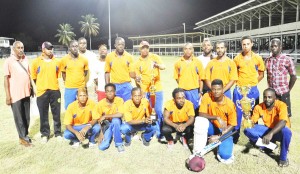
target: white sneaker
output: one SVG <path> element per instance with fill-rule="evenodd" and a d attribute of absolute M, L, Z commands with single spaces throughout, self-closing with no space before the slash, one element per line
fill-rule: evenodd
<path fill-rule="evenodd" d="M 89 148 L 92 149 L 96 147 L 97 145 L 98 144 L 94 143 L 89 142 Z"/>
<path fill-rule="evenodd" d="M 80 146 L 80 142 L 71 142 L 74 143 L 70 146 L 73 148 L 78 148 Z"/>
<path fill-rule="evenodd" d="M 47 136 L 43 136 L 42 138 L 41 136 L 41 142 L 42 144 L 46 144 L 48 141 L 48 137 Z"/>
<path fill-rule="evenodd" d="M 63 137 L 59 135 L 55 137 L 57 141 L 62 142 L 63 141 Z"/>
<path fill-rule="evenodd" d="M 234 162 L 234 155 L 232 155 L 229 159 L 225 159 L 227 160 L 221 158 L 218 153 L 217 155 L 217 159 L 221 162 L 225 164 L 230 164 Z"/>

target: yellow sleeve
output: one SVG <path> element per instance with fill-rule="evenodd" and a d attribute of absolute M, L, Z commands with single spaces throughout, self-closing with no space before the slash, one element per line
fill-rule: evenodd
<path fill-rule="evenodd" d="M 124 107 L 124 120 L 127 122 L 132 121 L 132 113 L 130 111 L 130 106 L 129 102 L 125 102 Z M 130 101 L 129 99 L 128 101 Z"/>
<path fill-rule="evenodd" d="M 92 119 L 100 119 L 103 113 L 102 106 L 101 107 L 101 102 L 100 102 L 95 106 L 94 107 L 92 113 Z"/>
<path fill-rule="evenodd" d="M 105 71 L 106 73 L 110 73 L 111 69 L 110 64 L 110 56 L 107 56 L 105 60 Z"/>
<path fill-rule="evenodd" d="M 30 71 L 32 79 L 34 80 L 37 79 L 37 59 L 39 58 L 36 58 L 32 63 Z"/>
<path fill-rule="evenodd" d="M 66 59 L 64 56 L 61 60 L 61 69 L 60 67 L 61 71 L 61 72 L 65 72 L 66 70 Z"/>
<path fill-rule="evenodd" d="M 177 80 L 179 77 L 179 69 L 178 65 L 179 67 L 178 63 L 179 64 L 177 61 L 174 65 L 174 74 L 173 75 L 175 80 Z"/>
<path fill-rule="evenodd" d="M 287 105 L 286 104 L 282 102 L 279 106 L 279 112 L 280 110 L 279 115 L 279 120 L 284 120 L 288 122 L 289 120 L 288 116 Z"/>
<path fill-rule="evenodd" d="M 187 107 L 188 105 L 187 109 L 188 107 L 188 113 L 187 111 L 188 116 L 193 116 L 194 118 L 195 114 L 195 113 L 193 105 L 191 102 L 188 102 L 188 103 Z M 186 102 L 188 101 L 187 99 Z"/>
<path fill-rule="evenodd" d="M 170 100 L 169 102 L 168 100 L 165 104 L 164 108 L 169 111 L 172 109 L 171 104 Z"/>
<path fill-rule="evenodd" d="M 208 103 L 209 105 L 208 101 L 209 103 L 209 98 L 210 98 L 208 93 L 204 94 L 203 98 L 202 98 L 200 107 L 199 108 L 199 112 L 206 113 L 208 113 Z"/>
<path fill-rule="evenodd" d="M 163 64 L 163 63 L 160 56 L 159 56 L 155 54 L 154 53 L 155 58 L 155 62 L 158 64 Z"/>
<path fill-rule="evenodd" d="M 237 118 L 235 106 L 232 102 L 229 106 L 226 107 L 229 107 L 228 118 L 228 124 L 232 126 L 236 126 L 237 124 Z"/>
<path fill-rule="evenodd" d="M 210 61 L 207 65 L 205 69 L 205 78 L 204 79 L 212 81 L 211 80 L 211 73 L 212 61 Z"/>
<path fill-rule="evenodd" d="M 260 118 L 260 114 L 261 106 L 260 105 L 256 105 L 254 108 L 253 113 L 251 119 L 253 122 L 253 123 L 257 123 L 259 118 Z"/>
<path fill-rule="evenodd" d="M 265 71 L 265 65 L 263 60 L 261 56 L 257 56 L 258 62 L 259 62 L 258 69 L 260 71 Z"/>
<path fill-rule="evenodd" d="M 72 102 L 67 109 L 67 110 L 64 117 L 64 124 L 67 125 L 72 125 L 73 123 L 73 109 L 74 111 L 73 107 Z"/>
<path fill-rule="evenodd" d="M 231 69 L 230 74 L 230 78 L 228 79 L 233 80 L 238 80 L 237 69 L 237 67 L 235 63 L 233 62 L 235 61 L 230 61 L 230 67 Z"/>
<path fill-rule="evenodd" d="M 89 70 L 88 62 L 87 58 L 84 57 L 84 70 Z"/>
<path fill-rule="evenodd" d="M 202 64 L 198 59 L 197 61 L 197 65 L 198 69 L 199 73 L 198 71 L 199 80 L 201 80 L 205 79 L 204 69 Z"/>

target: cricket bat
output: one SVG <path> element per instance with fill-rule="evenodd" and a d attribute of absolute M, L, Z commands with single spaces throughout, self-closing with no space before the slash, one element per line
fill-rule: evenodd
<path fill-rule="evenodd" d="M 204 147 L 201 151 L 196 154 L 198 156 L 202 157 L 209 152 L 220 145 L 222 142 L 223 141 L 225 140 L 236 133 L 237 133 L 237 131 L 233 131 L 235 132 L 228 133 L 220 137 L 219 141 L 211 143 Z"/>

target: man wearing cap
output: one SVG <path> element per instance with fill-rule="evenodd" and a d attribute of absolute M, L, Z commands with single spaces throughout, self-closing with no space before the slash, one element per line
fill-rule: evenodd
<path fill-rule="evenodd" d="M 4 79 L 4 88 L 6 95 L 6 104 L 11 106 L 14 118 L 15 123 L 19 137 L 19 143 L 24 146 L 28 147 L 32 146 L 31 140 L 28 136 L 28 130 L 30 122 L 30 80 L 29 73 L 30 73 L 28 60 L 25 56 L 24 51 L 24 47 L 23 43 L 19 41 L 14 41 L 12 48 L 12 53 L 10 57 L 6 59 L 3 65 Z"/>
<path fill-rule="evenodd" d="M 95 72 L 99 67 L 95 66 L 97 65 L 97 58 L 96 54 L 91 51 L 87 50 L 87 40 L 83 37 L 81 37 L 78 39 L 79 53 L 85 56 L 88 61 L 88 65 L 89 69 L 88 73 L 85 79 L 86 83 L 86 86 L 88 90 L 88 94 L 90 99 L 95 99 L 95 93 L 93 87 L 93 85 L 95 77 Z"/>
<path fill-rule="evenodd" d="M 142 41 L 140 44 L 140 52 L 141 54 L 139 58 L 136 62 L 134 66 L 135 78 L 135 80 L 138 85 L 142 90 L 144 97 L 145 95 L 148 100 L 150 100 L 150 91 L 154 86 L 155 94 L 155 106 L 151 106 L 151 108 L 155 108 L 155 111 L 157 115 L 157 137 L 161 139 L 161 128 L 163 121 L 163 115 L 162 111 L 163 103 L 163 95 L 161 79 L 160 74 L 160 70 L 164 70 L 165 66 L 158 55 L 150 53 L 149 52 L 149 43 L 146 41 Z M 150 105 L 152 104 L 150 101 Z"/>
<path fill-rule="evenodd" d="M 199 106 L 199 100 L 203 93 L 202 90 L 204 77 L 204 70 L 201 62 L 195 57 L 194 56 L 194 49 L 192 44 L 190 43 L 186 43 L 183 48 L 184 55 L 178 60 L 177 61 L 174 66 L 174 78 L 178 84 L 178 87 L 184 89 L 185 91 L 185 98 L 193 103 L 196 115 L 197 115 Z"/>
<path fill-rule="evenodd" d="M 55 137 L 61 139 L 61 122 L 60 118 L 61 104 L 61 94 L 59 88 L 58 76 L 60 72 L 60 61 L 55 58 L 53 54 L 53 45 L 49 42 L 44 42 L 42 45 L 42 55 L 33 60 L 31 68 L 31 74 L 32 78 L 36 84 L 37 88 L 37 105 L 39 110 L 40 116 L 40 131 L 42 139 L 41 142 L 46 144 L 50 136 L 49 115 L 49 106 L 50 104 L 52 115 L 53 115 L 54 131 Z"/>
<path fill-rule="evenodd" d="M 131 82 L 131 77 L 134 77 L 134 73 L 130 72 L 131 67 L 132 69 L 133 57 L 129 53 L 124 50 L 125 46 L 125 41 L 122 37 L 117 37 L 115 40 L 115 45 L 116 50 L 108 54 L 106 58 L 105 71 L 106 72 L 105 77 L 106 84 L 111 83 L 115 84 L 116 88 L 116 96 L 120 97 L 125 101 L 129 100 L 131 97 L 131 91 L 132 87 Z"/>
<path fill-rule="evenodd" d="M 99 53 L 99 57 L 97 61 L 96 62 L 95 67 L 97 67 L 95 71 L 95 75 L 92 76 L 96 79 L 94 79 L 95 86 L 95 90 L 97 94 L 98 102 L 104 98 L 106 97 L 105 94 L 105 88 L 104 90 L 105 84 L 105 61 L 107 54 L 107 46 L 104 44 L 100 44 L 99 47 L 98 51 Z"/>
<path fill-rule="evenodd" d="M 65 92 L 64 96 L 65 100 L 65 109 L 67 109 L 68 105 L 77 99 L 76 98 L 78 88 L 86 87 L 86 85 L 85 78 L 88 72 L 88 60 L 81 54 L 79 54 L 78 46 L 78 42 L 76 40 L 72 40 L 69 45 L 69 53 L 61 59 L 61 70 L 63 79 L 65 83 Z"/>

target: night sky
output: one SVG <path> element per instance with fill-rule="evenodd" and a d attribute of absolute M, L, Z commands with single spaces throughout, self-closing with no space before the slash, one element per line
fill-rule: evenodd
<path fill-rule="evenodd" d="M 92 14 L 99 19 L 97 21 L 100 25 L 100 34 L 92 39 L 94 49 L 101 43 L 107 43 L 108 37 L 108 0 L 0 0 L 0 36 L 5 37 L 13 37 L 17 36 L 21 33 L 28 38 L 32 39 L 33 44 L 39 44 L 46 40 L 55 44 L 59 40 L 53 36 L 57 33 L 58 25 L 62 23 L 68 23 L 72 25 L 77 38 L 84 36 L 79 30 L 80 28 L 78 21 L 82 20 L 81 15 Z M 195 23 L 199 21 L 247 1 L 245 0 L 111 0 L 111 21 L 112 41 L 116 36 L 116 32 L 120 36 L 125 37 L 141 35 L 163 34 L 174 33 L 179 33 L 183 32 L 183 27 L 182 23 L 186 23 L 186 32 L 193 32 L 200 30 L 193 30 Z"/>

